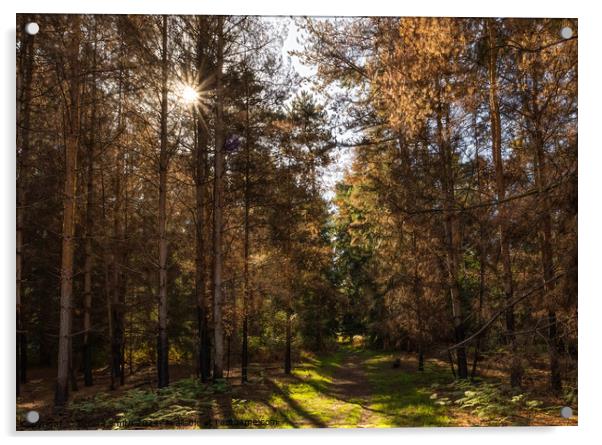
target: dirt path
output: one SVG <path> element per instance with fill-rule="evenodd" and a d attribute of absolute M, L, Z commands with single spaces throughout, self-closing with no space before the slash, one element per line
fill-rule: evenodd
<path fill-rule="evenodd" d="M 375 412 L 368 408 L 373 392 L 365 373 L 360 355 L 354 352 L 349 352 L 345 357 L 343 361 L 336 367 L 332 375 L 332 381 L 329 385 L 329 391 L 332 396 L 343 402 L 355 405 L 361 410 L 356 424 L 346 426 L 355 427 L 369 427 L 374 425 L 378 417 Z"/>
<path fill-rule="evenodd" d="M 418 373 L 415 357 L 401 356 L 401 366 L 393 369 L 391 364 L 395 356 L 390 354 L 344 347 L 332 353 L 319 356 L 308 355 L 299 362 L 291 375 L 284 375 L 279 367 L 270 368 L 259 380 L 256 374 L 252 383 L 241 385 L 239 375 L 231 374 L 227 390 L 203 392 L 201 405 L 189 395 L 193 382 L 188 382 L 178 390 L 164 396 L 155 392 L 154 369 L 147 369 L 127 378 L 126 385 L 113 391 L 108 391 L 108 375 L 99 371 L 95 377 L 95 386 L 88 388 L 80 386 L 80 390 L 71 394 L 72 400 L 87 399 L 100 392 L 118 404 L 92 414 L 85 420 L 101 424 L 127 409 L 129 418 L 142 418 L 154 413 L 139 411 L 138 407 L 119 400 L 131 389 L 137 389 L 136 397 L 141 397 L 141 390 L 150 409 L 160 410 L 152 404 L 162 407 L 164 416 L 166 404 L 177 402 L 195 412 L 193 420 L 207 422 L 208 427 L 249 427 L 242 423 L 229 426 L 229 421 L 267 420 L 276 422 L 271 428 L 358 428 L 381 427 L 498 425 L 494 420 L 481 418 L 470 409 L 462 409 L 454 403 L 440 404 L 435 401 L 457 399 L 459 389 L 451 384 L 451 377 L 444 364 L 439 365 L 429 362 L 431 367 L 423 373 Z M 22 416 L 28 410 L 37 410 L 43 419 L 52 419 L 53 373 L 32 370 L 18 402 L 18 409 Z M 502 424 L 529 425 L 575 425 L 578 419 L 561 419 L 556 412 L 524 409 Z M 174 382 L 190 376 L 193 370 L 173 367 Z M 546 406 L 557 406 L 562 401 L 545 401 Z M 438 388 L 433 399 L 433 388 L 435 382 Z"/>

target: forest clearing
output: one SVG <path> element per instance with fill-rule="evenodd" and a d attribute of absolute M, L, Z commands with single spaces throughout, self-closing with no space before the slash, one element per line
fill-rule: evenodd
<path fill-rule="evenodd" d="M 31 378 L 31 382 L 24 389 L 18 412 L 36 409 L 44 420 L 39 427 L 49 424 L 58 429 L 87 429 L 194 428 L 370 428 L 376 427 L 576 425 L 577 415 L 567 420 L 559 417 L 562 400 L 549 397 L 544 388 L 532 388 L 527 392 L 517 392 L 502 384 L 494 369 L 485 371 L 486 377 L 460 384 L 453 378 L 448 363 L 437 360 L 428 360 L 422 373 L 417 370 L 416 358 L 407 354 L 401 357 L 399 368 L 392 367 L 397 355 L 344 344 L 335 352 L 318 356 L 305 356 L 292 374 L 287 376 L 276 366 L 266 369 L 254 367 L 254 375 L 243 385 L 234 371 L 219 384 L 203 384 L 196 379 L 192 369 L 173 369 L 172 375 L 191 373 L 189 377 L 175 380 L 168 391 L 157 390 L 151 371 L 127 378 L 130 383 L 113 394 L 107 390 L 108 374 L 96 388 L 85 388 L 74 396 L 69 415 L 64 418 L 52 414 L 53 388 L 42 388 L 35 386 L 44 379 Z M 21 429 L 37 428 L 22 422 Z"/>
<path fill-rule="evenodd" d="M 578 279 L 577 20 L 568 18 L 284 17 L 185 15 L 17 14 L 16 293 L 16 400 L 18 429 L 129 429 L 249 427 L 267 428 L 538 425 L 576 425 L 578 404 Z"/>

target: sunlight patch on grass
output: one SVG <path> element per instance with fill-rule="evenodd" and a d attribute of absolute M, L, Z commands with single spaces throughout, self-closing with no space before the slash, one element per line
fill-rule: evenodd
<path fill-rule="evenodd" d="M 306 362 L 293 371 L 292 378 L 286 377 L 274 379 L 274 384 L 278 388 L 267 402 L 277 410 L 280 416 L 297 427 L 355 427 L 361 415 L 361 406 L 339 400 L 328 393 L 329 386 L 333 381 L 332 373 L 340 364 L 344 356 L 341 352 L 318 357 L 308 357 Z"/>
<path fill-rule="evenodd" d="M 381 354 L 365 351 L 363 353 L 366 376 L 373 388 L 373 395 L 368 408 L 376 413 L 377 427 L 427 426 L 443 426 L 451 424 L 451 419 L 447 416 L 445 408 L 437 405 L 430 397 L 431 393 L 428 388 L 430 384 L 451 379 L 443 370 L 431 366 L 421 373 L 409 373 L 391 368 L 390 364 L 393 360 L 393 356 L 389 354 Z"/>

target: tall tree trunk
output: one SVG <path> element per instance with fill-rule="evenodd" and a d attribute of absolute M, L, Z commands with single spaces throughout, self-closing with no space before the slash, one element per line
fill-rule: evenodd
<path fill-rule="evenodd" d="M 455 200 L 453 163 L 454 159 L 451 144 L 443 123 L 443 104 L 439 103 L 437 110 L 437 143 L 439 147 L 440 167 L 440 173 L 443 186 L 445 213 L 444 211 L 445 242 L 447 266 L 448 288 L 450 293 L 455 339 L 458 343 L 464 340 L 465 336 L 464 316 L 459 281 L 459 266 L 460 232 Z M 468 376 L 468 370 L 466 348 L 462 346 L 456 349 L 458 369 L 458 377 L 465 380 Z"/>
<path fill-rule="evenodd" d="M 84 311 L 83 359 L 84 371 L 84 380 L 85 386 L 93 386 L 92 363 L 92 354 L 90 341 L 91 333 L 92 282 L 93 262 L 93 249 L 92 242 L 94 235 L 94 158 L 95 154 L 97 109 L 96 80 L 96 42 L 94 48 L 93 65 L 91 83 L 92 90 L 91 95 L 92 107 L 90 119 L 90 133 L 87 152 L 87 178 L 85 227 L 84 240 L 85 238 L 84 255 L 84 303 L 83 307 Z"/>
<path fill-rule="evenodd" d="M 479 284 L 477 316 L 477 325 L 481 326 L 483 315 L 483 309 L 486 286 L 485 276 L 486 270 L 486 243 L 485 222 L 486 214 L 483 210 L 478 217 L 479 246 L 478 250 L 479 260 Z M 480 196 L 484 192 L 482 176 L 478 132 L 477 117 L 476 112 L 473 115 L 473 122 L 475 153 L 475 166 L 477 181 L 477 186 Z M 480 356 L 480 351 L 482 339 L 482 335 L 477 336 L 471 373 L 471 379 L 475 378 L 477 374 L 477 367 Z"/>
<path fill-rule="evenodd" d="M 119 82 L 118 131 L 120 143 L 117 153 L 116 184 L 116 199 L 115 204 L 117 211 L 114 215 L 115 250 L 117 257 L 115 264 L 115 299 L 117 303 L 118 343 L 117 359 L 119 379 L 122 386 L 125 382 L 125 367 L 126 331 L 125 327 L 126 319 L 126 308 L 128 257 L 128 247 L 127 243 L 128 235 L 128 179 L 130 175 L 128 157 L 125 149 L 128 145 L 128 128 L 126 120 L 127 115 L 124 111 L 127 106 L 127 88 L 129 72 L 124 63 L 127 50 L 123 39 L 120 48 L 119 73 Z"/>
<path fill-rule="evenodd" d="M 196 200 L 196 247 L 195 270 L 195 286 L 197 306 L 198 329 L 199 371 L 202 382 L 207 382 L 210 377 L 210 346 L 207 313 L 206 288 L 206 268 L 205 253 L 206 245 L 205 241 L 206 225 L 206 206 L 207 180 L 206 173 L 208 136 L 207 129 L 201 117 L 195 107 L 194 114 L 196 125 L 196 157 L 195 178 Z M 197 47 L 197 68 L 199 76 L 202 68 L 201 48 L 203 43 L 199 37 L 199 43 Z"/>
<path fill-rule="evenodd" d="M 119 153 L 117 155 L 114 178 L 115 203 L 113 213 L 113 266 L 111 278 L 111 317 L 112 321 L 111 344 L 111 371 L 115 382 L 121 382 L 121 353 L 123 341 L 123 316 L 122 293 L 122 258 L 120 253 L 121 245 L 120 241 L 121 231 L 121 177 L 122 172 L 120 168 Z"/>
<path fill-rule="evenodd" d="M 122 233 L 122 204 L 121 175 L 123 174 L 122 157 L 121 153 L 117 149 L 114 167 L 114 181 L 115 203 L 113 209 L 113 268 L 111 276 L 111 284 L 112 296 L 111 294 L 112 326 L 113 330 L 111 334 L 111 369 L 115 382 L 121 382 L 122 378 L 121 365 L 121 354 L 123 343 L 123 275 L 122 271 L 123 265 L 122 245 L 121 241 Z M 121 122 L 122 117 L 121 106 L 121 96 L 120 101 L 118 114 L 120 123 L 119 128 L 123 128 Z"/>
<path fill-rule="evenodd" d="M 285 353 L 284 370 L 285 374 L 290 374 L 292 370 L 292 356 L 291 352 L 292 334 L 292 326 L 291 328 L 292 320 L 291 322 L 292 316 L 292 311 L 289 306 L 287 310 L 286 319 L 286 323 L 285 342 L 286 340 L 285 349 Z M 290 307 L 290 300 L 289 305 Z"/>
<path fill-rule="evenodd" d="M 23 36 L 22 47 L 19 56 L 19 72 L 17 78 L 18 84 L 16 113 L 19 126 L 16 133 L 18 154 L 16 192 L 16 324 L 17 329 L 16 350 L 17 354 L 16 371 L 16 387 L 17 397 L 20 393 L 20 384 L 27 382 L 27 345 L 22 305 L 23 282 L 22 278 L 23 268 L 23 246 L 24 214 L 26 197 L 24 180 L 30 146 L 30 133 L 32 86 L 32 82 L 34 66 L 34 37 L 22 31 Z"/>
<path fill-rule="evenodd" d="M 538 198 L 540 206 L 539 215 L 539 236 L 540 250 L 543 278 L 545 284 L 544 291 L 548 313 L 548 349 L 550 364 L 550 387 L 554 393 L 559 393 L 562 388 L 562 380 L 559 361 L 560 347 L 557 329 L 557 319 L 555 309 L 555 304 L 551 299 L 555 285 L 553 281 L 554 275 L 554 270 L 552 244 L 552 224 L 551 207 L 549 197 L 547 168 L 544 147 L 544 140 L 542 114 L 539 103 L 540 81 L 542 74 L 541 64 L 537 59 L 531 67 L 531 94 L 523 94 L 523 105 L 525 109 L 525 115 L 529 120 L 529 130 L 531 141 L 531 147 L 534 153 L 535 179 L 535 185 L 538 191 Z"/>
<path fill-rule="evenodd" d="M 513 298 L 513 280 L 511 264 L 510 242 L 507 233 L 507 225 L 508 221 L 507 206 L 504 202 L 506 197 L 504 169 L 501 146 L 502 142 L 501 135 L 501 121 L 498 94 L 497 63 L 497 34 L 494 19 L 488 19 L 486 23 L 489 44 L 488 59 L 489 89 L 489 111 L 492 139 L 492 150 L 495 172 L 497 199 L 499 203 L 498 210 L 498 228 L 503 270 L 503 284 L 505 299 L 508 306 L 505 315 L 507 336 L 511 351 L 511 386 L 516 387 L 520 386 L 522 377 L 522 371 L 518 355 L 517 343 L 515 333 L 515 321 L 514 306 L 509 304 Z"/>
<path fill-rule="evenodd" d="M 562 388 L 562 380 L 559 361 L 560 347 L 557 329 L 557 320 L 554 301 L 549 301 L 555 284 L 553 283 L 554 273 L 552 246 L 552 226 L 550 205 L 548 192 L 546 189 L 547 184 L 546 163 L 543 145 L 543 138 L 538 128 L 535 133 L 536 169 L 536 180 L 538 192 L 538 198 L 541 202 L 540 247 L 541 257 L 541 261 L 543 272 L 543 280 L 547 283 L 544 290 L 546 298 L 548 299 L 548 348 L 550 363 L 550 386 L 553 392 L 557 394 L 561 392 Z"/>
<path fill-rule="evenodd" d="M 69 97 L 67 109 L 67 124 L 65 144 L 65 174 L 63 204 L 63 220 L 62 239 L 60 317 L 57 380 L 55 396 L 55 406 L 60 407 L 64 406 L 68 398 L 68 385 L 70 358 L 72 305 L 74 247 L 75 209 L 76 204 L 75 199 L 77 172 L 77 156 L 79 140 L 80 83 L 79 49 L 81 36 L 80 25 L 80 16 L 74 15 L 71 19 L 71 33 L 68 50 L 70 65 L 68 84 Z"/>
<path fill-rule="evenodd" d="M 126 312 L 127 304 L 126 300 L 127 290 L 127 276 L 126 271 L 128 268 L 128 252 L 126 244 L 127 234 L 129 233 L 128 222 L 128 214 L 129 210 L 128 203 L 128 177 L 130 173 L 128 169 L 128 163 L 124 152 L 121 156 L 121 165 L 124 174 L 122 187 L 123 193 L 123 220 L 121 233 L 120 254 L 121 268 L 120 311 L 121 334 L 120 363 L 120 384 L 125 385 L 125 370 L 126 336 Z"/>
<path fill-rule="evenodd" d="M 423 318 L 422 301 L 422 288 L 419 271 L 419 258 L 417 250 L 417 233 L 416 229 L 412 229 L 412 242 L 413 262 L 414 264 L 412 290 L 415 298 L 416 310 L 415 312 L 417 320 L 418 330 L 418 336 L 417 340 L 418 346 L 418 371 L 424 371 L 424 364 L 425 330 Z"/>
<path fill-rule="evenodd" d="M 162 76 L 161 99 L 161 129 L 160 140 L 159 179 L 159 218 L 158 222 L 159 228 L 159 306 L 158 313 L 159 325 L 158 348 L 158 386 L 161 388 L 169 385 L 168 365 L 169 361 L 169 353 L 167 327 L 167 249 L 166 226 L 166 205 L 168 161 L 167 130 L 168 60 L 167 38 L 168 34 L 168 17 L 163 15 L 162 32 Z"/>
<path fill-rule="evenodd" d="M 106 303 L 108 332 L 109 338 L 109 353 L 110 389 L 113 390 L 116 386 L 116 379 L 118 376 L 115 371 L 115 364 L 116 360 L 115 355 L 115 327 L 114 329 L 115 318 L 113 281 L 111 271 L 111 266 L 117 261 L 112 244 L 111 233 L 107 209 L 107 194 L 105 184 L 104 168 L 100 168 L 101 201 L 104 245 L 103 250 L 104 295 Z M 113 160 L 111 158 L 109 165 L 110 170 L 114 168 Z"/>
<path fill-rule="evenodd" d="M 206 218 L 207 186 L 207 158 L 208 130 L 202 115 L 200 114 L 196 104 L 192 104 L 196 129 L 196 152 L 195 181 L 196 203 L 196 247 L 195 270 L 195 286 L 197 306 L 198 338 L 199 361 L 198 366 L 202 382 L 208 382 L 211 372 L 211 343 L 209 337 L 209 323 L 207 315 L 208 311 L 206 293 L 207 262 L 205 260 L 206 239 L 205 234 L 207 230 Z M 197 29 L 198 35 L 197 39 L 196 58 L 197 77 L 199 81 L 205 77 L 204 67 L 206 58 L 205 49 L 207 41 L 204 30 L 206 23 L 202 17 L 197 17 Z"/>
<path fill-rule="evenodd" d="M 223 267 L 222 248 L 222 220 L 224 187 L 223 183 L 224 163 L 224 133 L 223 110 L 224 95 L 223 88 L 223 56 L 224 46 L 223 25 L 224 17 L 218 16 L 218 28 L 216 80 L 216 91 L 217 95 L 215 129 L 215 169 L 214 176 L 213 249 L 214 253 L 213 280 L 213 312 L 214 334 L 214 366 L 213 379 L 219 379 L 223 378 L 224 345 L 222 315 L 222 271 Z"/>
<path fill-rule="evenodd" d="M 242 383 L 248 382 L 248 366 L 249 362 L 248 347 L 248 322 L 250 299 L 249 262 L 250 246 L 250 230 L 249 225 L 250 203 L 250 139 L 251 135 L 250 124 L 250 108 L 249 104 L 250 100 L 250 94 L 248 80 L 249 73 L 245 72 L 246 101 L 245 105 L 246 119 L 246 123 L 245 127 L 246 131 L 245 150 L 244 185 L 244 271 L 243 312 L 242 335 L 241 372 L 241 379 Z"/>
<path fill-rule="evenodd" d="M 114 388 L 116 384 L 124 384 L 123 363 L 124 333 L 124 300 L 125 296 L 124 285 L 125 285 L 123 267 L 125 262 L 123 240 L 124 236 L 123 221 L 123 191 L 122 178 L 125 177 L 124 170 L 125 158 L 123 148 L 123 139 L 126 127 L 123 109 L 124 96 L 124 69 L 123 64 L 124 50 L 123 44 L 120 48 L 119 65 L 117 124 L 117 131 L 118 143 L 116 144 L 112 161 L 114 202 L 113 208 L 112 235 L 112 270 L 110 274 L 110 322 L 111 356 L 110 364 L 111 372 L 111 387 Z"/>

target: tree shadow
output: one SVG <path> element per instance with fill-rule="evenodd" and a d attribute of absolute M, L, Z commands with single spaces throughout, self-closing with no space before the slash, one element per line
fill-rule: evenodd
<path fill-rule="evenodd" d="M 258 402 L 270 409 L 273 414 L 277 416 L 282 417 L 287 424 L 294 428 L 298 428 L 298 425 L 293 422 L 287 414 L 283 411 L 278 409 L 266 400 L 259 400 Z"/>
<path fill-rule="evenodd" d="M 281 397 L 287 404 L 292 409 L 301 417 L 305 419 L 315 427 L 322 428 L 327 428 L 328 426 L 324 421 L 307 411 L 302 405 L 291 397 L 286 391 L 281 388 L 274 382 L 270 378 L 267 381 L 267 386 L 271 389 L 273 393 Z M 293 426 L 298 427 L 298 425 L 293 424 Z M 289 418 L 289 422 L 291 422 Z"/>
<path fill-rule="evenodd" d="M 324 384 L 315 381 L 311 379 L 305 379 L 296 375 L 291 375 L 300 383 L 305 384 L 310 386 L 317 391 L 328 397 L 344 403 L 352 404 L 360 407 L 368 411 L 384 414 L 391 414 L 385 411 L 372 408 L 368 406 L 367 401 L 362 400 L 355 397 L 346 397 L 345 394 L 344 389 L 330 390 L 326 388 Z M 340 387 L 345 384 L 336 384 Z"/>
<path fill-rule="evenodd" d="M 313 427 L 323 428 L 328 426 L 321 419 L 309 412 L 297 401 L 290 396 L 286 389 L 281 388 L 277 383 L 270 378 L 266 378 L 262 384 L 256 385 L 246 385 L 238 386 L 234 391 L 222 394 L 213 397 L 213 403 L 202 420 L 201 425 L 206 428 L 246 428 L 257 425 L 256 421 L 261 420 L 268 423 L 259 423 L 260 426 L 271 428 L 278 427 L 279 422 L 294 428 L 299 428 L 307 422 Z M 251 407 L 259 405 L 269 410 L 269 414 L 262 410 L 249 409 L 245 408 L 237 413 L 234 400 L 244 401 L 243 407 L 247 404 Z M 269 401 L 274 396 L 278 396 L 285 405 L 278 407 Z M 292 379 L 287 379 L 288 383 L 292 383 Z M 285 378 L 290 376 L 281 376 L 279 378 Z M 267 415 L 270 419 L 264 419 Z"/>
<path fill-rule="evenodd" d="M 233 410 L 231 394 L 220 394 L 213 398 L 214 402 L 209 409 L 208 417 L 204 419 L 205 424 L 204 425 L 211 428 L 228 427 L 236 426 L 238 420 L 235 415 Z"/>
<path fill-rule="evenodd" d="M 407 367 L 403 370 L 389 368 L 387 361 L 380 363 L 367 364 L 364 356 L 353 353 L 348 356 L 351 360 L 346 361 L 333 369 L 332 383 L 327 383 L 293 374 L 292 376 L 300 383 L 306 384 L 326 396 L 345 403 L 356 405 L 369 412 L 380 414 L 396 426 L 408 426 L 441 425 L 445 423 L 441 418 L 444 413 L 442 408 L 434 404 L 424 387 L 435 382 L 447 381 L 437 369 L 423 372 L 411 371 Z"/>

